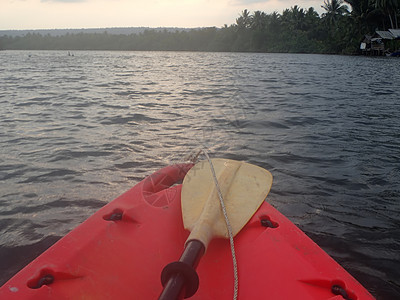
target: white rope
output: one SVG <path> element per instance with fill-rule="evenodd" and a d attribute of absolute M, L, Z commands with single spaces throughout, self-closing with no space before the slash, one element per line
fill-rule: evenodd
<path fill-rule="evenodd" d="M 218 181 L 212 162 L 206 150 L 202 149 L 202 151 L 206 157 L 210 165 L 211 170 L 213 177 L 217 190 L 221 207 L 225 220 L 228 232 L 232 257 L 233 264 L 234 280 L 234 291 L 233 300 L 237 300 L 238 294 L 238 270 L 236 257 L 234 245 L 234 241 L 233 237 L 232 228 L 230 224 L 226 208 L 224 202 L 223 198 Z"/>

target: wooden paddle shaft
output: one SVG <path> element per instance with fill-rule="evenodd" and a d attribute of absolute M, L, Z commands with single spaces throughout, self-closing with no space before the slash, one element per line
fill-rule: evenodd
<path fill-rule="evenodd" d="M 224 200 L 228 200 L 230 206 L 235 206 L 235 203 L 230 203 L 228 199 L 225 198 L 228 192 L 242 163 L 234 161 L 235 163 L 226 164 L 217 175 L 218 176 L 217 180 L 218 188 L 215 181 L 210 181 L 210 188 L 208 189 L 207 198 L 203 198 L 204 206 L 199 207 L 198 218 L 193 218 L 190 223 L 195 222 L 188 228 L 191 232 L 186 243 L 190 242 L 192 240 L 200 240 L 206 248 L 211 240 L 215 237 L 221 237 L 228 238 L 227 225 L 222 212 L 222 206 L 219 197 L 219 190 Z M 191 204 L 196 205 L 194 198 L 190 197 Z M 209 177 L 213 178 L 210 171 Z M 187 215 L 186 210 L 183 216 Z M 191 209 L 195 209 L 193 205 Z"/>

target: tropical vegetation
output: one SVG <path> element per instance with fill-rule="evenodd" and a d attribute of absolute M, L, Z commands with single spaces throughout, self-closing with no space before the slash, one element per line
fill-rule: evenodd
<path fill-rule="evenodd" d="M 247 10 L 242 11 L 234 23 L 230 25 L 225 25 L 221 28 L 212 27 L 187 30 L 162 30 L 150 29 L 138 34 L 110 34 L 106 31 L 102 33 L 79 33 L 56 36 L 29 33 L 23 36 L 0 36 L 0 49 L 86 50 L 173 50 L 196 51 L 232 51 L 275 52 L 320 53 L 341 53 L 352 54 L 357 52 L 360 42 L 365 34 L 372 33 L 378 28 L 384 30 L 391 28 L 398 28 L 398 18 L 400 14 L 400 0 L 344 0 L 325 0 L 321 6 L 325 10 L 320 16 L 314 8 L 303 9 L 296 5 L 279 13 L 275 12 L 268 14 L 261 11 L 251 12 Z"/>

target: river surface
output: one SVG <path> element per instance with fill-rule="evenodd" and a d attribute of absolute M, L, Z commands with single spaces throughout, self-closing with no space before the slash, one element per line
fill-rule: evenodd
<path fill-rule="evenodd" d="M 378 299 L 400 299 L 400 59 L 317 55 L 167 52 L 74 52 L 72 57 L 65 51 L 2 51 L 0 58 L 0 285 L 45 249 L 104 205 L 154 171 L 171 163 L 181 162 L 185 156 L 198 146 L 207 148 L 211 156 L 248 161 L 270 170 L 275 178 L 268 201 L 304 231 L 358 280 Z"/>

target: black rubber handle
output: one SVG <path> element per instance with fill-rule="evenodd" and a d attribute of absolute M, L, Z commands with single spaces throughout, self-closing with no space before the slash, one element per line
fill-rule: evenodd
<path fill-rule="evenodd" d="M 158 300 L 179 300 L 193 296 L 197 291 L 199 283 L 199 279 L 196 271 L 195 270 L 199 262 L 205 251 L 204 244 L 197 240 L 190 240 L 187 244 L 184 251 L 179 260 L 179 261 L 168 264 L 163 270 L 161 276 L 161 280 L 164 288 Z"/>

